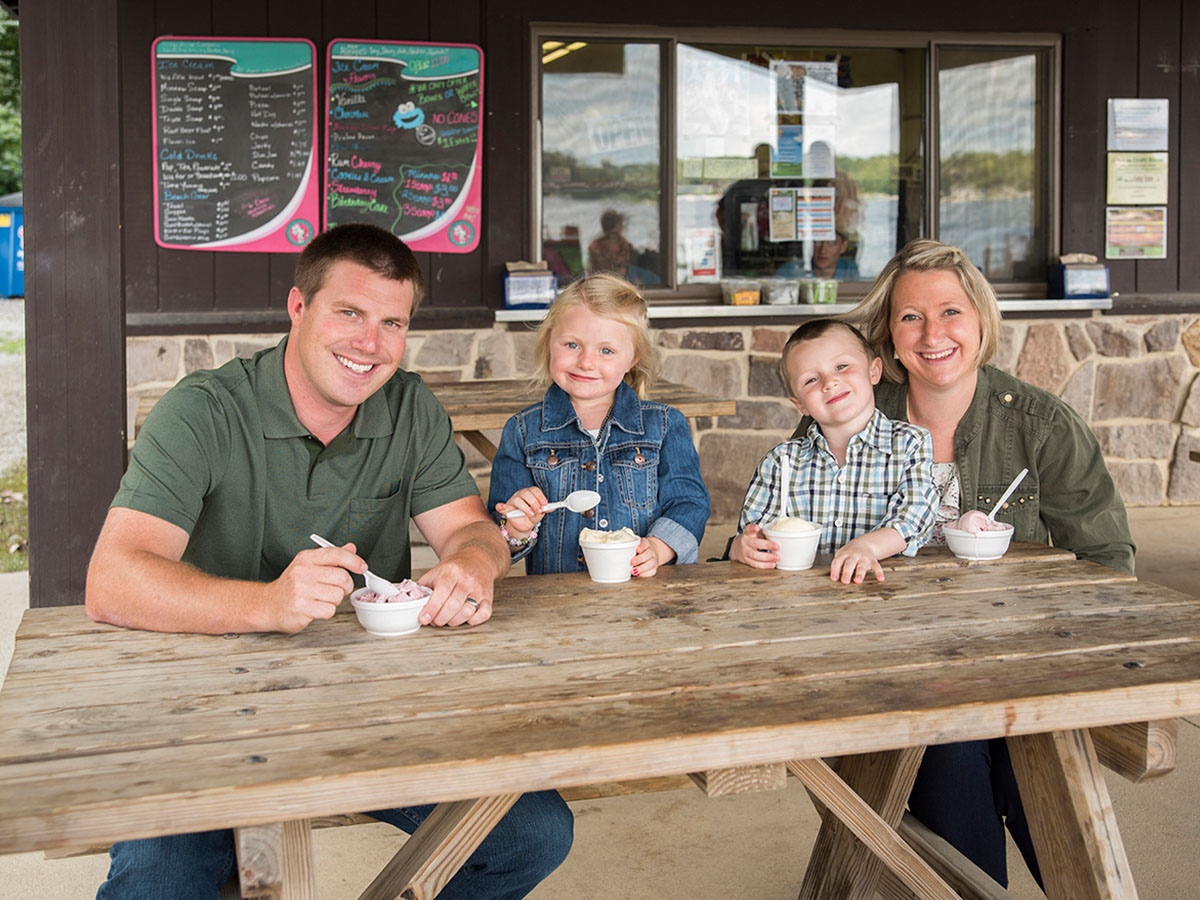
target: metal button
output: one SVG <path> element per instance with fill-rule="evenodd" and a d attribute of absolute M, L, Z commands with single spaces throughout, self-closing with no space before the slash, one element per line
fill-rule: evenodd
<path fill-rule="evenodd" d="M 601 528 L 608 528 L 608 519 L 600 518 L 598 523 Z"/>
<path fill-rule="evenodd" d="M 597 477 L 597 482 L 599 483 L 603 483 L 604 481 L 604 475 L 602 474 L 598 474 Z"/>
<path fill-rule="evenodd" d="M 636 452 L 634 459 L 635 464 L 640 465 L 644 464 L 646 461 L 646 459 L 639 449 Z"/>
<path fill-rule="evenodd" d="M 1006 393 L 1003 398 L 1005 403 L 1011 403 L 1013 400 L 1013 395 L 1010 393 Z"/>
<path fill-rule="evenodd" d="M 595 462 L 586 462 L 581 465 L 581 469 L 585 471 L 592 471 L 595 467 Z"/>
<path fill-rule="evenodd" d="M 577 554 L 577 561 L 581 563 L 585 562 L 583 554 L 579 554 L 578 556 Z"/>
<path fill-rule="evenodd" d="M 554 452 L 552 452 L 547 459 L 547 464 L 551 466 L 556 466 L 558 463 L 558 458 Z"/>
<path fill-rule="evenodd" d="M 592 518 L 594 514 L 594 510 L 586 510 L 579 514 L 585 518 Z"/>

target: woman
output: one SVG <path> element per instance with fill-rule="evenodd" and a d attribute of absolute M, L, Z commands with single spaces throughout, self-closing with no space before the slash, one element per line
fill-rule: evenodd
<path fill-rule="evenodd" d="M 1023 466 L 1030 471 L 996 518 L 1015 525 L 1014 541 L 1049 541 L 1080 557 L 1132 574 L 1134 549 L 1123 504 L 1105 465 L 1097 439 L 1075 411 L 1057 396 L 986 365 L 996 350 L 1001 329 L 999 306 L 991 286 L 960 249 L 932 240 L 921 239 L 910 242 L 885 266 L 868 295 L 847 317 L 858 325 L 884 362 L 884 378 L 876 389 L 876 403 L 886 416 L 926 427 L 933 437 L 935 478 L 940 498 L 934 541 L 941 540 L 941 525 L 971 509 L 989 510 Z M 1036 879 L 1040 877 L 1004 739 L 928 747 L 909 802 L 911 811 L 1002 885 L 1007 885 L 1004 820 Z"/>

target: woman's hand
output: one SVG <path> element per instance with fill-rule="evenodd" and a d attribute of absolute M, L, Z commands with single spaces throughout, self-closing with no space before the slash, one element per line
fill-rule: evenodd
<path fill-rule="evenodd" d="M 498 503 L 495 510 L 506 517 L 506 527 L 511 537 L 519 540 L 528 535 L 543 517 L 541 510 L 548 502 L 542 491 L 535 486 L 518 490 L 506 503 Z M 511 513 L 519 509 L 524 515 L 512 517 Z"/>
<path fill-rule="evenodd" d="M 752 524 L 747 526 L 743 532 L 734 539 L 730 551 L 730 558 L 756 568 L 775 568 L 779 559 L 779 545 L 765 536 L 757 524 Z"/>
<path fill-rule="evenodd" d="M 673 549 L 659 538 L 655 537 L 645 537 L 639 544 L 631 563 L 632 569 L 632 575 L 639 577 L 650 577 L 656 574 L 658 568 L 671 562 L 676 555 Z"/>

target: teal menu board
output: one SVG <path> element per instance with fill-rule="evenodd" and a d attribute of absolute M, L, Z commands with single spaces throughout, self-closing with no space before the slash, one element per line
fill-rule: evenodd
<path fill-rule="evenodd" d="M 325 226 L 351 222 L 370 222 L 395 233 L 414 250 L 455 253 L 471 252 L 478 245 L 481 211 L 482 143 L 482 50 L 475 45 L 336 40 L 329 45 L 326 126 Z"/>
<path fill-rule="evenodd" d="M 251 251 L 296 251 L 310 240 L 318 223 L 320 196 L 316 159 L 317 119 L 316 46 L 303 39 L 212 38 L 159 38 L 152 46 L 155 237 L 160 246 L 176 249 Z"/>

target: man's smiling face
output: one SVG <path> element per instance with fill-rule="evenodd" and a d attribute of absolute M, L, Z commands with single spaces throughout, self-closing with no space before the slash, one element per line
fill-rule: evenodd
<path fill-rule="evenodd" d="M 402 361 L 415 295 L 411 282 L 390 280 L 354 262 L 338 261 L 329 266 L 321 287 L 307 302 L 294 287 L 288 298 L 288 309 L 292 324 L 285 361 L 288 384 L 298 418 L 317 435 L 339 421 L 342 428 L 352 419 L 357 407 L 392 377 Z"/>

